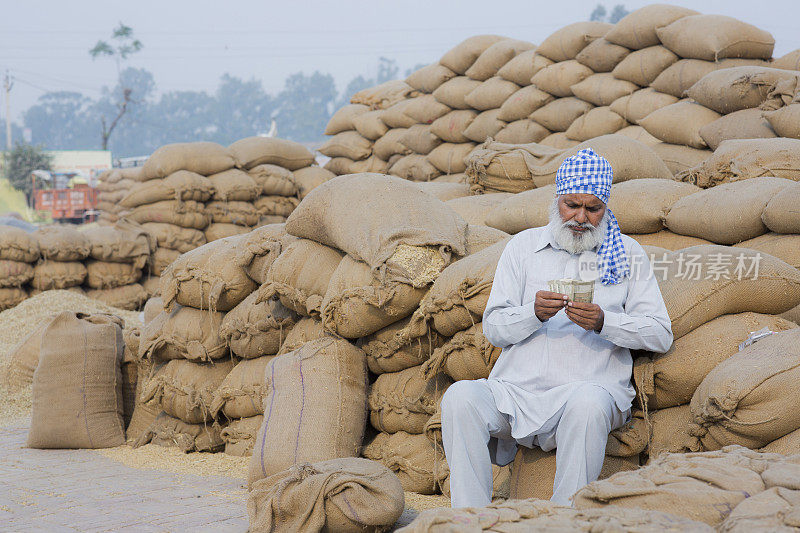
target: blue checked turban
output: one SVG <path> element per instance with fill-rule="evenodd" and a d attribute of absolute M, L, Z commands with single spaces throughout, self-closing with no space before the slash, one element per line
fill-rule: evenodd
<path fill-rule="evenodd" d="M 557 171 L 556 178 L 556 195 L 573 194 L 593 194 L 605 204 L 609 201 L 613 176 L 613 171 L 609 162 L 603 157 L 595 153 L 590 147 L 579 151 L 574 155 L 564 160 Z M 620 283 L 623 278 L 629 275 L 630 267 L 622 240 L 619 225 L 612 211 L 608 208 L 609 221 L 605 239 L 597 251 L 602 270 L 601 283 L 605 285 Z"/>

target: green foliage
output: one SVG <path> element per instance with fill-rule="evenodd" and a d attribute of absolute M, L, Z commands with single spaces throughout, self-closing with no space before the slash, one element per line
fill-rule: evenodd
<path fill-rule="evenodd" d="M 35 170 L 51 170 L 52 157 L 44 152 L 42 146 L 38 146 L 16 143 L 14 148 L 6 154 L 6 169 L 7 179 L 15 188 L 24 192 L 27 198 L 32 194 L 31 173 Z"/>
<path fill-rule="evenodd" d="M 630 13 L 630 11 L 626 9 L 624 5 L 620 4 L 616 4 L 612 10 L 611 14 L 609 15 L 608 22 L 615 24 L 624 17 Z"/>
<path fill-rule="evenodd" d="M 590 21 L 595 21 L 608 22 L 614 24 L 631 12 L 622 4 L 618 4 L 614 6 L 609 14 L 605 6 L 598 3 L 590 15 Z"/>
<path fill-rule="evenodd" d="M 309 76 L 299 73 L 291 75 L 285 82 L 284 88 L 278 96 L 279 106 L 275 113 L 279 136 L 302 142 L 317 140 L 324 129 L 332 113 L 332 106 L 335 101 L 337 94 L 333 77 L 329 74 L 323 74 L 316 71 Z"/>
<path fill-rule="evenodd" d="M 590 16 L 590 21 L 604 21 L 607 15 L 607 11 L 605 7 L 601 4 L 597 4 Z"/>
<path fill-rule="evenodd" d="M 113 44 L 103 40 L 99 40 L 89 52 L 90 56 L 94 59 L 103 56 L 113 57 L 119 60 L 124 60 L 133 53 L 137 52 L 143 48 L 143 44 L 137 39 L 133 38 L 133 29 L 120 22 L 118 26 L 113 30 L 111 38 L 114 42 Z"/>

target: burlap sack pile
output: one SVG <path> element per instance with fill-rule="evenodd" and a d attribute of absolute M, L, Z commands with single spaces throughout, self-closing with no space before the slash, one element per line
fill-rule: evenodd
<path fill-rule="evenodd" d="M 98 200 L 97 209 L 101 212 L 97 219 L 99 224 L 104 225 L 113 224 L 130 212 L 129 208 L 123 206 L 119 203 L 128 193 L 131 189 L 143 180 L 142 167 L 129 167 L 127 168 L 116 168 L 102 172 L 98 177 L 96 188 L 98 192 Z"/>
<path fill-rule="evenodd" d="M 35 235 L 30 234 L 23 229 L 12 226 L 0 225 L 0 311 L 16 306 L 16 305 L 28 297 L 28 284 L 34 278 L 35 266 L 40 257 L 39 243 Z"/>
<path fill-rule="evenodd" d="M 55 225 L 41 227 L 31 234 L 38 242 L 40 251 L 40 259 L 34 267 L 33 277 L 30 281 L 31 292 L 37 293 L 45 290 L 56 289 L 84 290 L 80 287 L 88 274 L 84 263 L 91 251 L 89 242 L 84 234 L 71 225 Z"/>

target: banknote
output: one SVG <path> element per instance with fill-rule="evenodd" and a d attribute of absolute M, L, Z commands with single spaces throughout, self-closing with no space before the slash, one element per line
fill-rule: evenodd
<path fill-rule="evenodd" d="M 567 295 L 569 299 L 575 302 L 591 303 L 593 300 L 593 294 L 594 282 L 572 279 L 558 279 L 548 281 L 549 291 Z"/>

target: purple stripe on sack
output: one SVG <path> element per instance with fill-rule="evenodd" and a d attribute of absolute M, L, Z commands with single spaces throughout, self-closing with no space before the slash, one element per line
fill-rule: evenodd
<path fill-rule="evenodd" d="M 276 385 L 274 377 L 274 368 L 275 364 L 270 365 L 271 371 L 271 379 L 272 393 L 270 399 L 270 403 L 269 412 L 264 424 L 260 454 L 260 463 L 263 475 L 267 476 L 264 465 L 264 451 L 266 439 L 266 435 L 270 420 L 273 406 L 276 389 Z"/>
<path fill-rule="evenodd" d="M 350 518 L 360 523 L 362 523 L 358 514 L 352 506 L 344 493 L 340 494 L 346 504 L 352 515 Z"/>
<path fill-rule="evenodd" d="M 301 428 L 303 420 L 303 414 L 305 399 L 304 378 L 302 368 L 302 358 L 299 362 L 299 369 L 301 389 L 301 405 L 296 440 L 296 445 L 294 453 L 294 463 L 297 464 L 297 456 L 299 447 L 299 443 Z"/>

